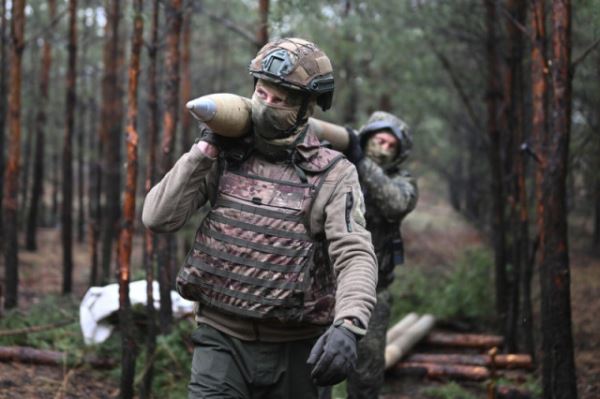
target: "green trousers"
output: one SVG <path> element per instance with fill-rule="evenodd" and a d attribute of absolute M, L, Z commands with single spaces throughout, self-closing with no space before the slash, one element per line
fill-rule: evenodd
<path fill-rule="evenodd" d="M 349 399 L 377 399 L 384 382 L 384 376 L 386 335 L 391 313 L 391 295 L 388 289 L 384 289 L 377 293 L 377 302 L 371 316 L 366 335 L 359 341 L 358 350 L 358 358 L 355 372 L 351 372 L 347 380 L 347 393 Z"/>
<path fill-rule="evenodd" d="M 306 362 L 311 349 L 317 338 L 281 343 L 274 343 L 255 341 L 242 341 L 221 332 L 205 324 L 200 324 L 191 337 L 196 346 L 193 355 L 191 378 L 188 388 L 188 399 L 212 398 L 227 399 L 256 399 L 261 398 L 278 399 L 316 399 L 318 395 L 317 389 L 310 376 L 310 369 Z"/>

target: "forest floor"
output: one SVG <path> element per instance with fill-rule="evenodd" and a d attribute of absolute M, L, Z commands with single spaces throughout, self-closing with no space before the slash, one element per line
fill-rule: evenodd
<path fill-rule="evenodd" d="M 407 267 L 416 267 L 428 269 L 433 275 L 452 263 L 467 247 L 483 245 L 483 236 L 450 207 L 443 196 L 422 185 L 419 205 L 416 211 L 408 217 L 403 227 L 406 250 Z M 600 259 L 588 255 L 582 248 L 583 244 L 576 234 L 571 234 L 571 247 L 572 311 L 579 395 L 579 399 L 595 399 L 600 397 L 600 295 Z M 69 369 L 65 367 L 41 366 L 0 362 L 0 398 L 118 398 L 118 381 L 96 371 L 85 368 Z M 20 307 L 25 311 L 33 303 L 42 299 L 44 295 L 61 293 L 61 266 L 60 233 L 58 229 L 39 229 L 39 250 L 35 253 L 22 250 L 20 254 Z M 422 388 L 442 385 L 445 381 L 432 381 L 413 378 L 387 376 L 383 398 L 388 399 L 428 398 Z M 75 249 L 75 265 L 74 290 L 76 298 L 81 298 L 87 288 L 89 262 L 86 244 L 76 244 Z M 133 264 L 140 264 L 140 245 L 135 245 Z M 467 384 L 468 392 L 474 392 L 476 397 L 486 397 L 480 388 L 474 389 Z M 0 260 L 0 276 L 4 276 L 2 260 Z M 533 283 L 537 285 L 537 274 Z"/>

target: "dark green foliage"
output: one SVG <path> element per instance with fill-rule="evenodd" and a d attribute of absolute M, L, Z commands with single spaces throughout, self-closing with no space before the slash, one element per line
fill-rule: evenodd
<path fill-rule="evenodd" d="M 75 355 L 82 355 L 83 339 L 79 326 L 78 305 L 73 297 L 47 296 L 45 299 L 31 306 L 27 311 L 17 310 L 8 311 L 0 321 L 0 330 L 14 330 L 37 326 L 49 325 L 72 321 L 71 323 L 61 327 L 34 333 L 13 335 L 0 337 L 0 345 L 5 346 L 15 345 L 32 347 L 66 352 Z"/>
<path fill-rule="evenodd" d="M 493 264 L 490 252 L 482 248 L 468 249 L 450 270 L 439 267 L 433 273 L 429 267 L 427 272 L 421 270 L 416 266 L 408 268 L 397 268 L 397 277 L 391 289 L 394 296 L 394 304 L 392 320 L 397 321 L 409 312 L 430 313 L 439 319 L 486 320 L 493 314 L 493 307 L 494 303 L 492 277 Z"/>
<path fill-rule="evenodd" d="M 194 328 L 194 324 L 187 320 L 183 320 L 174 325 L 171 334 L 164 336 L 159 336 L 157 340 L 157 348 L 154 360 L 155 374 L 152 391 L 154 396 L 158 398 L 163 397 L 186 397 L 192 359 L 193 344 L 189 338 Z M 147 369 L 147 360 L 144 352 L 137 358 L 137 373 L 135 381 L 136 385 L 142 381 L 143 375 Z"/>

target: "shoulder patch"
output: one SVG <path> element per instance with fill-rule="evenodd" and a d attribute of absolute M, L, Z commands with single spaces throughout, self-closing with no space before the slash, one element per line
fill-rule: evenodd
<path fill-rule="evenodd" d="M 361 190 L 353 186 L 353 195 L 356 200 L 354 202 L 354 206 L 352 212 L 352 216 L 355 222 L 364 228 L 366 228 L 365 209 L 364 200 L 363 195 Z"/>

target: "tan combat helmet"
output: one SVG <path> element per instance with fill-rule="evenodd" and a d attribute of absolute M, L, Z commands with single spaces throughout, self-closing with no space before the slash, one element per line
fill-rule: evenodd
<path fill-rule="evenodd" d="M 324 112 L 331 107 L 334 89 L 334 81 L 332 65 L 326 54 L 318 48 L 315 44 L 300 38 L 282 38 L 266 44 L 258 53 L 249 66 L 249 73 L 256 78 L 267 80 L 288 88 L 316 95 L 317 103 Z"/>

